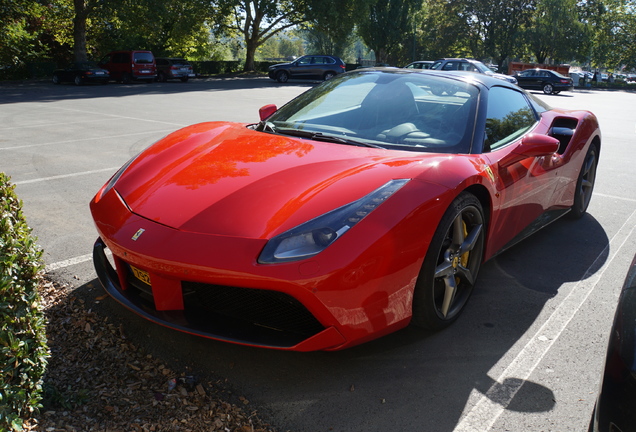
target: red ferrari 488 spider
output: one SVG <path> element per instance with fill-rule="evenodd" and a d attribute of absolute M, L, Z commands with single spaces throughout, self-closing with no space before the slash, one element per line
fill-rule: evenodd
<path fill-rule="evenodd" d="M 602 141 L 596 117 L 589 112 L 553 109 L 514 85 L 482 75 L 393 69 L 363 69 L 340 75 L 313 88 L 277 110 L 272 104 L 261 109 L 259 124 L 212 122 L 193 125 L 172 133 L 130 160 L 105 184 L 90 203 L 99 236 L 94 248 L 95 270 L 108 293 L 126 307 L 152 321 L 182 331 L 214 339 L 255 346 L 298 351 L 343 349 L 381 336 L 411 324 L 437 330 L 454 322 L 466 306 L 482 263 L 563 214 L 581 218 L 590 203 Z"/>

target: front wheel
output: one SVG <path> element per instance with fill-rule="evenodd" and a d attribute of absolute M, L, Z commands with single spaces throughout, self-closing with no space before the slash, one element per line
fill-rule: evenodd
<path fill-rule="evenodd" d="M 585 213 L 590 203 L 595 183 L 597 165 L 598 163 L 598 149 L 595 144 L 591 144 L 589 148 L 583 163 L 577 180 L 574 199 L 574 203 L 571 209 L 570 216 L 575 219 L 581 218 Z"/>
<path fill-rule="evenodd" d="M 74 82 L 76 86 L 80 86 L 82 84 L 82 80 L 81 76 L 77 75 L 76 77 L 75 75 Z"/>
<path fill-rule="evenodd" d="M 281 71 L 276 75 L 278 83 L 286 83 L 289 79 L 289 73 L 285 71 Z"/>
<path fill-rule="evenodd" d="M 475 196 L 467 192 L 462 192 L 452 203 L 444 214 L 432 239 L 417 280 L 414 293 L 412 322 L 417 326 L 433 330 L 443 329 L 455 321 L 464 308 L 472 292 L 483 257 L 485 229 L 485 220 L 481 204 Z"/>
<path fill-rule="evenodd" d="M 53 84 L 57 85 L 61 83 L 61 81 L 60 77 L 56 74 L 54 74 L 52 80 Z"/>
<path fill-rule="evenodd" d="M 543 90 L 544 94 L 548 94 L 546 95 L 552 94 L 553 90 L 553 86 L 551 84 L 547 83 L 545 85 L 544 83 Z"/>

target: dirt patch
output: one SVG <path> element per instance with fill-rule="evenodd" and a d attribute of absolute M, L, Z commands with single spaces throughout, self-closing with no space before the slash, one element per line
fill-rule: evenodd
<path fill-rule="evenodd" d="M 109 323 L 108 317 L 103 317 L 86 307 L 83 300 L 74 297 L 70 289 L 47 280 L 40 289 L 48 321 L 47 334 L 51 355 L 44 382 L 44 406 L 36 416 L 28 422 L 26 430 L 51 432 L 88 431 L 192 431 L 273 432 L 277 430 L 260 419 L 245 397 L 234 398 L 238 403 L 230 403 L 224 380 L 202 382 L 189 371 L 174 371 L 127 340 L 123 328 Z"/>

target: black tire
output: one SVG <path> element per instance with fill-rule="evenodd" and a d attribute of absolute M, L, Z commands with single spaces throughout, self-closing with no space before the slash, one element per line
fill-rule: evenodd
<path fill-rule="evenodd" d="M 569 214 L 572 219 L 579 219 L 585 214 L 590 203 L 595 183 L 596 173 L 598 162 L 598 149 L 596 144 L 591 144 L 585 157 L 577 180 L 574 198 L 574 203 Z"/>
<path fill-rule="evenodd" d="M 189 78 L 190 77 L 182 77 L 180 78 L 181 82 L 185 83 L 188 82 Z"/>
<path fill-rule="evenodd" d="M 412 324 L 432 330 L 441 330 L 454 322 L 463 310 L 472 292 L 483 258 L 485 227 L 485 220 L 481 204 L 475 196 L 467 192 L 462 192 L 451 204 L 442 218 L 430 244 L 416 283 L 414 294 Z"/>
<path fill-rule="evenodd" d="M 54 74 L 52 78 L 52 80 L 53 84 L 58 85 L 61 83 L 60 77 L 56 74 Z"/>
<path fill-rule="evenodd" d="M 122 76 L 122 83 L 125 84 L 131 84 L 132 82 L 132 78 L 130 74 L 126 73 L 125 72 Z"/>
<path fill-rule="evenodd" d="M 165 74 L 163 72 L 159 72 L 157 76 L 157 81 L 162 82 L 167 82 L 167 78 Z"/>
<path fill-rule="evenodd" d="M 335 72 L 329 71 L 324 74 L 323 79 L 326 81 L 331 79 L 336 76 Z"/>
<path fill-rule="evenodd" d="M 289 73 L 286 71 L 281 71 L 277 73 L 276 78 L 279 83 L 286 83 L 289 79 Z"/>
<path fill-rule="evenodd" d="M 82 85 L 82 80 L 81 76 L 77 75 L 76 77 L 75 75 L 74 82 L 77 87 L 78 86 Z"/>
<path fill-rule="evenodd" d="M 548 94 L 546 95 L 552 94 L 554 90 L 552 84 L 548 83 L 544 83 L 542 90 L 543 90 L 544 94 Z"/>

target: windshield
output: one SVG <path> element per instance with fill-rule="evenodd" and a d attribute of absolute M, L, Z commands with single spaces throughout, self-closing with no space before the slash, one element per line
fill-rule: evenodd
<path fill-rule="evenodd" d="M 328 136 L 347 139 L 348 143 L 357 142 L 371 146 L 410 151 L 453 153 L 469 153 L 479 91 L 477 87 L 462 80 L 419 73 L 392 71 L 361 70 L 357 72 L 351 72 L 326 82 L 306 92 L 283 107 L 271 116 L 261 130 L 298 136 L 297 131 L 319 133 L 321 138 Z"/>
<path fill-rule="evenodd" d="M 478 61 L 475 61 L 471 63 L 482 73 L 488 74 L 492 74 L 493 72 L 492 70 L 482 63 Z"/>
<path fill-rule="evenodd" d="M 142 64 L 149 64 L 153 63 L 154 59 L 153 54 L 148 52 L 138 52 L 134 53 L 134 59 L 135 63 Z"/>

